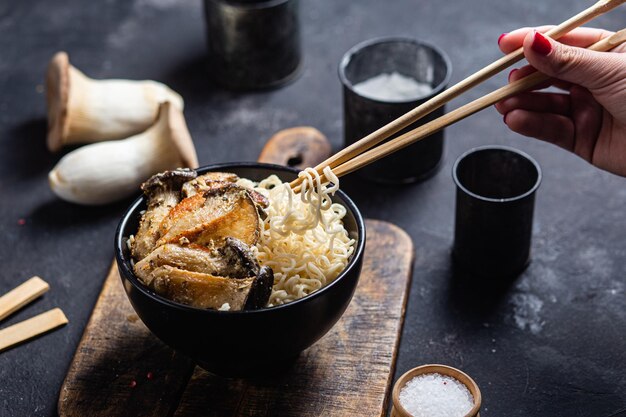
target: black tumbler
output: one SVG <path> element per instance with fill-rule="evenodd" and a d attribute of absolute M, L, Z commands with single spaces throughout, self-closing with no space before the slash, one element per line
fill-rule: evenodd
<path fill-rule="evenodd" d="M 455 235 L 453 249 L 454 260 L 463 268 L 473 275 L 488 278 L 512 277 L 523 271 L 530 261 L 530 252 L 535 194 L 540 184 L 542 175 L 538 163 L 527 154 L 511 147 L 501 146 L 485 146 L 469 150 L 458 158 L 453 167 L 453 177 L 456 184 L 456 204 Z"/>
<path fill-rule="evenodd" d="M 442 92 L 447 86 L 451 73 L 451 63 L 446 54 L 435 46 L 410 38 L 381 38 L 364 42 L 355 46 L 344 55 L 339 65 L 339 76 L 343 85 L 344 117 L 344 145 L 347 146 L 359 140 Z M 357 171 L 363 177 L 377 182 L 388 183 L 409 183 L 425 179 L 435 173 L 442 159 L 444 134 L 443 130 Z M 361 93 L 354 86 L 380 75 L 398 73 L 430 87 L 426 92 L 409 97 L 404 97 L 397 99 L 381 99 Z M 445 111 L 443 107 L 391 137 L 386 141 L 443 115 Z"/>
<path fill-rule="evenodd" d="M 296 76 L 300 67 L 301 56 L 300 35 L 298 16 L 298 0 L 204 0 L 207 29 L 210 73 L 214 81 L 224 88 L 235 90 L 250 90 L 277 87 L 293 80 Z"/>

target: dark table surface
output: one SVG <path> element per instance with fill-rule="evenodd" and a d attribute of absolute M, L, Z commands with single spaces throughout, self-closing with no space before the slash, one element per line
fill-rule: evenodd
<path fill-rule="evenodd" d="M 424 1 L 415 0 L 301 1 L 305 70 L 297 81 L 279 90 L 249 94 L 229 93 L 213 88 L 206 76 L 204 25 L 200 0 L 66 1 L 0 0 L 0 294 L 35 274 L 44 277 L 52 288 L 42 299 L 2 323 L 3 327 L 57 306 L 63 309 L 71 322 L 67 327 L 0 354 L 0 416 L 54 416 L 58 391 L 113 257 L 112 240 L 116 223 L 128 201 L 104 207 L 81 207 L 58 200 L 48 188 L 46 174 L 62 156 L 49 154 L 45 147 L 46 130 L 43 76 L 49 58 L 58 50 L 67 50 L 75 66 L 96 78 L 156 79 L 167 83 L 182 94 L 186 102 L 185 114 L 202 164 L 256 159 L 266 139 L 279 129 L 297 125 L 313 125 L 326 134 L 337 150 L 342 144 L 341 90 L 336 71 L 339 59 L 348 48 L 365 39 L 387 35 L 410 35 L 436 44 L 448 52 L 454 67 L 454 83 L 498 57 L 497 35 L 523 25 L 557 23 L 590 5 L 591 1 L 472 0 Z M 443 167 L 432 179 L 416 185 L 397 187 L 368 186 L 350 177 L 343 183 L 366 216 L 395 222 L 412 236 L 416 250 L 415 268 L 395 377 L 421 363 L 444 363 L 461 368 L 475 378 L 484 396 L 482 416 L 626 416 L 626 180 L 597 170 L 576 157 L 547 144 L 509 133 L 496 110 L 488 109 L 446 130 L 447 145 Z M 543 168 L 544 178 L 537 198 L 532 265 L 502 292 L 476 288 L 471 280 L 451 268 L 450 253 L 453 229 L 454 188 L 450 173 L 454 158 L 471 147 L 492 143 L 513 145 L 535 156 Z M 507 75 L 500 75 L 451 104 L 456 107 L 503 84 Z M 626 7 L 596 21 L 596 25 L 615 30 L 626 22 Z"/>

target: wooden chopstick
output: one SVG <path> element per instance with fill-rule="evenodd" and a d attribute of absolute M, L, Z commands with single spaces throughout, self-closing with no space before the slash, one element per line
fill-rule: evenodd
<path fill-rule="evenodd" d="M 498 89 L 445 115 L 406 133 L 380 146 L 362 154 L 333 169 L 334 174 L 339 177 L 347 174 L 399 150 L 467 117 L 508 97 L 530 89 L 551 78 L 544 74 L 537 72 Z M 626 42 L 626 29 L 622 29 L 614 34 L 597 42 L 587 49 L 596 51 L 608 51 L 625 42 Z M 328 180 L 321 178 L 324 182 Z"/>
<path fill-rule="evenodd" d="M 44 280 L 37 276 L 34 276 L 11 291 L 0 297 L 0 321 L 31 302 L 49 290 L 49 285 Z"/>
<path fill-rule="evenodd" d="M 60 308 L 55 308 L 46 312 L 1 330 L 0 331 L 0 352 L 13 346 L 68 323 L 68 320 Z"/>
<path fill-rule="evenodd" d="M 351 145 L 338 152 L 315 167 L 320 176 L 326 166 L 334 168 L 366 151 L 401 130 L 434 111 L 458 96 L 519 61 L 524 57 L 522 47 L 499 59 L 451 87 L 433 98 Z M 600 0 L 592 6 L 548 31 L 546 35 L 552 38 L 557 39 L 579 26 L 623 4 L 626 0 Z M 303 179 L 299 177 L 290 183 L 291 188 L 297 191 Z"/>

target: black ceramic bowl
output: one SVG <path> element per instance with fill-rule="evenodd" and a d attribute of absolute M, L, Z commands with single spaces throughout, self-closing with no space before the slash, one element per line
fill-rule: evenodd
<path fill-rule="evenodd" d="M 159 338 L 174 349 L 187 355 L 208 371 L 225 376 L 252 376 L 287 368 L 299 354 L 326 334 L 340 318 L 350 302 L 360 275 L 365 239 L 364 220 L 353 202 L 340 190 L 334 195 L 334 201 L 342 204 L 348 209 L 343 223 L 352 238 L 356 239 L 355 251 L 345 270 L 330 284 L 306 297 L 284 305 L 253 311 L 232 312 L 200 309 L 176 303 L 158 295 L 143 285 L 133 273 L 130 254 L 126 244 L 127 237 L 136 233 L 141 215 L 146 206 L 143 197 L 136 200 L 124 215 L 117 229 L 115 237 L 115 248 L 117 263 L 124 288 L 135 311 L 148 328 Z M 297 177 L 296 171 L 281 166 L 256 163 L 232 163 L 207 166 L 197 170 L 199 174 L 214 171 L 232 172 L 244 178 L 259 180 L 276 173 L 283 181 L 289 181 Z"/>

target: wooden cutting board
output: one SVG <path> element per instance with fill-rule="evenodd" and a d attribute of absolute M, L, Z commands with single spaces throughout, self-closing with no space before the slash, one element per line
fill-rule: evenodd
<path fill-rule="evenodd" d="M 367 238 L 362 273 L 352 301 L 342 318 L 326 336 L 302 353 L 294 365 L 284 373 L 265 378 L 249 379 L 232 379 L 215 376 L 194 365 L 191 360 L 175 352 L 153 336 L 138 318 L 128 301 L 115 265 L 111 269 L 76 352 L 60 392 L 58 407 L 60 416 L 177 416 L 374 416 L 382 416 L 386 413 L 411 274 L 413 247 L 410 237 L 397 226 L 383 221 L 366 220 Z M 263 152 L 275 146 L 285 158 L 304 160 L 307 165 L 316 165 L 308 151 L 307 140 L 301 139 L 295 152 L 285 152 L 285 148 L 270 140 Z M 325 155 L 319 155 L 319 161 L 325 159 Z M 292 132 L 301 135 L 304 131 Z"/>

